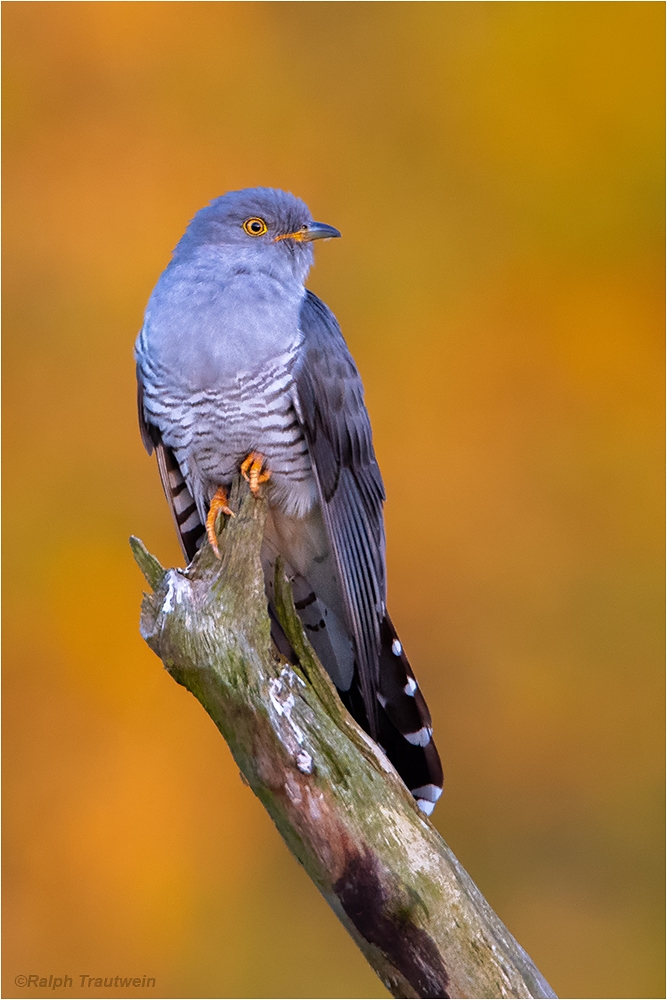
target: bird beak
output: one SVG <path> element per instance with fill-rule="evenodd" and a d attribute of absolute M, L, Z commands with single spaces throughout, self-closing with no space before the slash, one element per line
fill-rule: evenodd
<path fill-rule="evenodd" d="M 304 225 L 299 231 L 277 236 L 274 241 L 285 239 L 293 239 L 297 241 L 305 241 L 309 242 L 314 240 L 340 237 L 341 233 L 336 229 L 330 225 L 318 222 L 312 222 Z"/>

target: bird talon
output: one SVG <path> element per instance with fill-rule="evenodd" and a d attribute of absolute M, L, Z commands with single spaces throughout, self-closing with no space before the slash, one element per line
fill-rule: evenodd
<path fill-rule="evenodd" d="M 219 513 L 223 513 L 228 516 L 235 517 L 234 513 L 229 507 L 227 503 L 228 499 L 226 491 L 223 487 L 219 487 L 212 499 L 206 521 L 206 533 L 210 544 L 217 558 L 221 560 L 221 554 L 218 545 L 216 527 L 217 518 Z"/>
<path fill-rule="evenodd" d="M 240 468 L 241 473 L 244 478 L 249 484 L 253 496 L 257 496 L 259 492 L 259 486 L 270 479 L 272 472 L 263 466 L 266 460 L 264 456 L 257 452 L 251 452 L 243 462 Z"/>

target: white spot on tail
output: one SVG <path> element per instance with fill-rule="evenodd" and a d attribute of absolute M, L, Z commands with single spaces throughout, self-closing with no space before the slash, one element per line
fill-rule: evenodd
<path fill-rule="evenodd" d="M 404 733 L 404 738 L 413 745 L 424 747 L 429 743 L 432 733 L 432 727 L 422 727 L 419 731 L 411 733 Z"/>
<path fill-rule="evenodd" d="M 416 691 L 418 687 L 417 683 L 415 679 L 411 677 L 409 677 L 404 689 L 406 695 L 414 697 Z"/>
<path fill-rule="evenodd" d="M 434 809 L 435 803 L 425 800 L 421 799 L 417 799 L 416 803 L 419 809 L 428 816 L 430 816 Z"/>
<path fill-rule="evenodd" d="M 440 786 L 433 784 L 429 784 L 412 789 L 411 790 L 411 794 L 416 798 L 426 800 L 435 804 L 443 792 Z"/>
<path fill-rule="evenodd" d="M 392 651 L 395 656 L 400 656 L 402 652 L 402 644 L 396 637 L 392 643 Z"/>

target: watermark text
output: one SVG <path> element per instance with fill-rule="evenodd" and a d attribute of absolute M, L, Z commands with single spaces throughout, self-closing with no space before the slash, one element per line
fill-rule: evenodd
<path fill-rule="evenodd" d="M 56 976 L 52 974 L 48 976 L 41 976 L 36 974 L 24 975 L 16 975 L 14 981 L 16 986 L 22 988 L 44 988 L 54 990 L 74 987 L 74 977 L 77 981 L 77 988 L 107 988 L 111 987 L 120 988 L 154 988 L 156 984 L 156 978 L 145 975 L 141 976 L 97 976 L 86 973 L 73 977 L 69 975 Z"/>

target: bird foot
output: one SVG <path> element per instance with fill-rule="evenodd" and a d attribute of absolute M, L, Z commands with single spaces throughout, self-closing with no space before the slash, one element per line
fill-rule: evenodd
<path fill-rule="evenodd" d="M 216 530 L 216 523 L 217 517 L 220 512 L 233 517 L 235 516 L 233 512 L 229 507 L 227 502 L 228 498 L 226 490 L 220 486 L 212 499 L 206 521 L 206 531 L 209 542 L 217 558 L 221 560 L 221 554 L 218 546 Z"/>
<path fill-rule="evenodd" d="M 240 468 L 241 473 L 248 483 L 253 496 L 257 496 L 259 492 L 259 486 L 270 479 L 271 473 L 264 465 L 266 460 L 264 456 L 257 452 L 252 452 L 247 457 L 242 464 Z"/>

